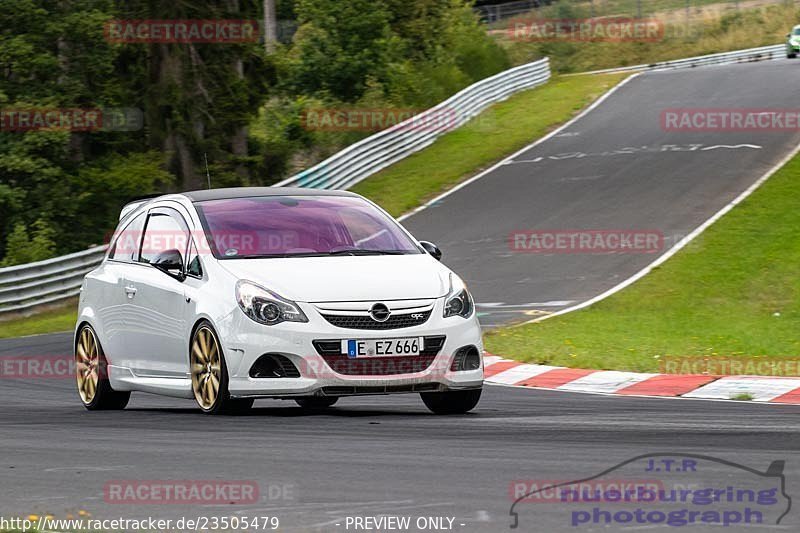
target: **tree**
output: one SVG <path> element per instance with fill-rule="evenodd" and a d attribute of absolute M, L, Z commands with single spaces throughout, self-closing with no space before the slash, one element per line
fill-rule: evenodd
<path fill-rule="evenodd" d="M 351 0 L 347 2 L 336 0 L 300 0 L 295 7 L 301 25 L 295 37 L 289 73 L 289 91 L 308 95 L 322 93 L 345 102 L 354 102 L 364 94 L 369 76 L 381 78 L 390 61 L 393 47 L 401 44 L 393 39 L 389 24 L 390 14 L 383 0 Z"/>
<path fill-rule="evenodd" d="M 33 225 L 33 238 L 30 238 L 26 227 L 23 223 L 16 224 L 13 230 L 8 236 L 6 244 L 7 254 L 2 262 L 2 266 L 10 266 L 43 260 L 52 257 L 55 251 L 55 232 L 49 224 L 43 219 L 38 219 Z"/>

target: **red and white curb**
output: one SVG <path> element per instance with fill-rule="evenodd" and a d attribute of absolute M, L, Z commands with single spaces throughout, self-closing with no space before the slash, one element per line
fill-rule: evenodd
<path fill-rule="evenodd" d="M 486 381 L 491 384 L 538 388 L 571 392 L 639 396 L 696 398 L 701 399 L 729 400 L 746 398 L 750 401 L 789 404 L 800 404 L 800 378 L 745 376 L 682 375 L 575 369 L 571 368 L 521 363 L 496 356 L 487 355 L 484 359 Z"/>

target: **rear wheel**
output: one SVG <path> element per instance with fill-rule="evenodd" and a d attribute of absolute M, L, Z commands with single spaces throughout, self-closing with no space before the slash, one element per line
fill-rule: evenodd
<path fill-rule="evenodd" d="M 795 53 L 788 53 L 787 56 L 788 59 L 791 59 L 796 58 L 797 54 Z"/>
<path fill-rule="evenodd" d="M 482 389 L 471 389 L 472 390 L 424 393 L 421 393 L 421 397 L 424 403 L 433 413 L 442 415 L 449 414 L 464 414 L 470 411 L 476 407 L 481 397 Z"/>
<path fill-rule="evenodd" d="M 80 399 L 85 408 L 89 410 L 117 410 L 124 409 L 130 398 L 130 392 L 119 392 L 113 390 L 108 380 L 107 361 L 92 326 L 84 325 L 79 331 L 75 351 L 77 386 Z"/>
<path fill-rule="evenodd" d="M 302 398 L 296 398 L 295 401 L 300 407 L 308 409 L 320 409 L 330 407 L 338 401 L 339 397 L 304 397 Z"/>
<path fill-rule="evenodd" d="M 197 404 L 204 413 L 211 414 L 235 414 L 245 412 L 252 407 L 254 399 L 237 399 L 231 398 L 228 388 L 228 374 L 223 353 L 217 336 L 208 322 L 202 322 L 194 332 L 190 349 L 190 369 L 192 389 Z"/>

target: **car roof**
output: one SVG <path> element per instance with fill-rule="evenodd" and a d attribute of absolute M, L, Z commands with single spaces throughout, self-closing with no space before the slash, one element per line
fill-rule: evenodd
<path fill-rule="evenodd" d="M 179 193 L 193 202 L 200 202 L 214 200 L 255 197 L 282 196 L 334 196 L 359 197 L 357 194 L 341 190 L 327 190 L 303 188 L 277 187 L 237 187 L 233 188 L 223 188 L 194 191 Z"/>

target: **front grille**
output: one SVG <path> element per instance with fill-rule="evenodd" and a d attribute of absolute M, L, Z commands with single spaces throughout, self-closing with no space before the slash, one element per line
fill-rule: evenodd
<path fill-rule="evenodd" d="M 381 322 L 375 321 L 371 316 L 349 315 L 339 315 L 321 314 L 332 325 L 342 328 L 351 329 L 374 330 L 383 330 L 405 328 L 416 326 L 425 323 L 431 315 L 432 310 L 428 310 L 423 312 L 391 315 L 385 322 Z"/>
<path fill-rule="evenodd" d="M 376 357 L 351 359 L 346 355 L 341 353 L 341 340 L 319 340 L 313 341 L 314 347 L 333 371 L 343 375 L 366 375 L 370 376 L 385 375 L 394 375 L 421 372 L 429 368 L 435 358 L 441 350 L 445 342 L 446 336 L 425 336 L 424 341 L 424 350 L 417 356 Z"/>
<path fill-rule="evenodd" d="M 423 383 L 419 384 L 400 385 L 380 386 L 337 386 L 323 387 L 321 390 L 325 396 L 337 396 L 386 394 L 410 392 L 435 392 L 443 390 L 443 386 L 437 383 Z"/>

